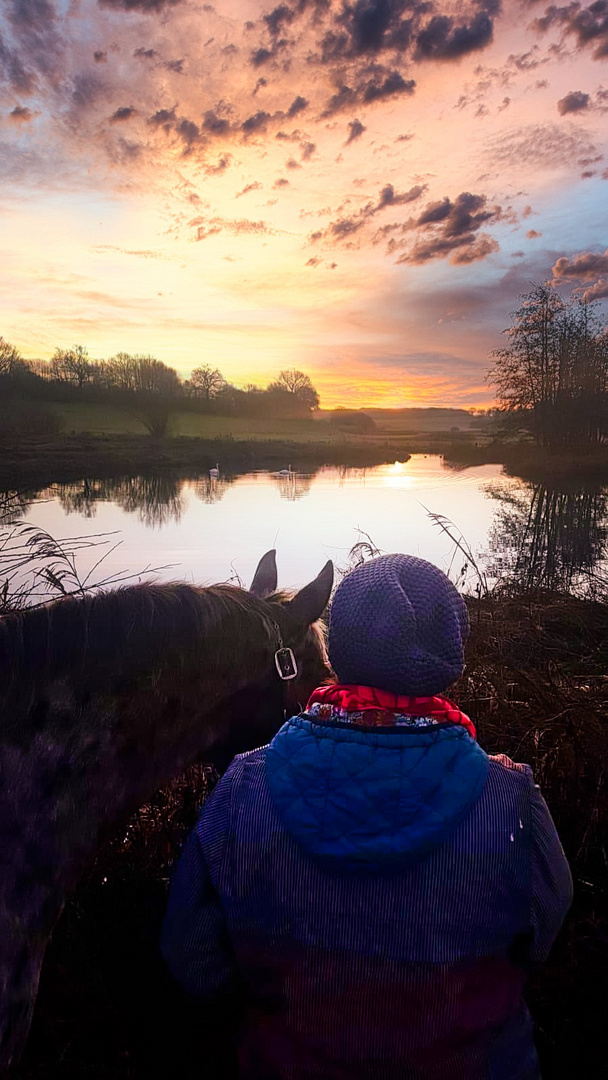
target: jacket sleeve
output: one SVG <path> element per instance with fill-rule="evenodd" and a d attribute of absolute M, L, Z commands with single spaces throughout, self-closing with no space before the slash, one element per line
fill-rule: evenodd
<path fill-rule="evenodd" d="M 539 788 L 531 779 L 531 818 L 532 826 L 531 849 L 532 905 L 532 923 L 533 937 L 530 956 L 533 961 L 541 961 L 546 959 L 572 902 L 573 884 L 569 866 L 548 808 Z"/>
<path fill-rule="evenodd" d="M 201 813 L 196 827 L 187 841 L 176 869 L 171 885 L 168 906 L 161 935 L 161 951 L 172 974 L 183 990 L 196 998 L 215 999 L 229 996 L 241 987 L 234 955 L 229 939 L 225 916 L 218 896 L 214 889 L 199 836 L 203 829 L 210 839 L 215 850 L 220 849 L 229 826 L 229 786 L 224 780 L 220 782 Z"/>

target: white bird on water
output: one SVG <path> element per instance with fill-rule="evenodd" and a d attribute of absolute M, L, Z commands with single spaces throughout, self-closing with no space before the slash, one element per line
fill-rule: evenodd
<path fill-rule="evenodd" d="M 282 469 L 276 474 L 281 477 L 290 477 L 294 474 L 291 467 L 291 464 L 289 464 L 287 469 Z"/>
<path fill-rule="evenodd" d="M 216 463 L 215 467 L 210 468 L 209 472 L 209 476 L 211 480 L 217 480 L 219 477 L 219 465 L 220 464 Z"/>

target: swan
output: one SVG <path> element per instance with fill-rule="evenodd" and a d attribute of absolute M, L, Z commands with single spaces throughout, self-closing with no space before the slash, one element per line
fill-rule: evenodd
<path fill-rule="evenodd" d="M 209 475 L 210 479 L 215 480 L 219 479 L 219 465 L 220 464 L 216 463 L 215 467 L 210 468 Z"/>

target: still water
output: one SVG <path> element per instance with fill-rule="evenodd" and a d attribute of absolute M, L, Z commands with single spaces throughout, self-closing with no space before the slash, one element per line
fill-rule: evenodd
<path fill-rule="evenodd" d="M 296 586 L 311 580 L 328 558 L 345 569 L 353 545 L 369 539 L 379 551 L 401 551 L 427 558 L 459 581 L 464 564 L 467 583 L 474 587 L 477 576 L 470 563 L 430 515 L 440 514 L 450 521 L 490 580 L 508 573 L 534 585 L 573 586 L 580 575 L 604 563 L 606 539 L 606 491 L 578 491 L 564 495 L 505 476 L 500 465 L 487 465 L 456 471 L 446 466 L 439 456 L 415 455 L 405 462 L 364 469 L 324 467 L 311 474 L 250 473 L 211 479 L 207 474 L 190 480 L 167 476 L 137 477 L 56 485 L 32 496 L 23 516 L 57 538 L 104 534 L 100 547 L 86 549 L 77 556 L 81 576 L 104 554 L 93 580 L 126 573 L 159 580 L 184 580 L 201 584 L 229 580 L 249 584 L 260 554 L 276 546 L 281 585 Z"/>

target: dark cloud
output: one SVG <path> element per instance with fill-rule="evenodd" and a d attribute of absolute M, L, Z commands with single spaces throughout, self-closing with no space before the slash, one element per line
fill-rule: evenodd
<path fill-rule="evenodd" d="M 309 103 L 307 99 L 300 95 L 298 95 L 293 101 L 288 110 L 287 115 L 290 119 L 307 108 Z"/>
<path fill-rule="evenodd" d="M 571 91 L 557 102 L 557 108 L 560 115 L 565 115 L 569 113 L 584 111 L 589 107 L 591 99 L 589 94 L 581 91 Z"/>
<path fill-rule="evenodd" d="M 290 183 L 288 179 L 281 177 L 276 180 L 273 185 L 273 189 L 280 189 L 290 185 Z"/>
<path fill-rule="evenodd" d="M 165 68 L 178 74 L 182 74 L 183 72 L 184 58 L 179 59 L 164 61 L 163 65 Z"/>
<path fill-rule="evenodd" d="M 103 9 L 104 8 L 129 12 L 132 11 L 138 11 L 143 13 L 158 12 L 171 7 L 176 6 L 182 2 L 182 0 L 98 0 L 98 6 Z"/>
<path fill-rule="evenodd" d="M 13 123 L 20 124 L 29 122 L 40 114 L 31 110 L 30 108 L 22 106 L 15 106 L 9 114 L 9 120 Z"/>
<path fill-rule="evenodd" d="M 296 12 L 285 4 L 281 4 L 268 14 L 263 16 L 263 20 L 271 36 L 275 38 L 283 32 L 284 28 L 292 23 L 296 16 Z"/>
<path fill-rule="evenodd" d="M 605 59 L 608 55 L 608 0 L 596 0 L 587 9 L 576 1 L 562 8 L 552 5 L 545 10 L 545 15 L 533 20 L 532 27 L 542 34 L 554 26 L 562 27 L 565 33 L 574 36 L 579 48 L 592 47 L 592 55 L 594 59 Z"/>
<path fill-rule="evenodd" d="M 481 11 L 474 16 L 470 23 L 456 24 L 453 17 L 445 15 L 435 15 L 417 36 L 415 52 L 416 59 L 452 60 L 483 48 L 491 42 L 493 35 L 493 22 L 486 11 Z"/>
<path fill-rule="evenodd" d="M 316 257 L 312 257 L 306 262 L 305 266 L 316 267 L 321 264 L 322 260 Z"/>
<path fill-rule="evenodd" d="M 322 116 L 327 117 L 331 116 L 340 111 L 351 107 L 356 103 L 357 95 L 353 89 L 342 83 L 329 100 Z"/>
<path fill-rule="evenodd" d="M 405 50 L 410 43 L 412 32 L 412 10 L 416 5 L 410 5 L 407 0 L 356 0 L 355 4 L 345 3 L 335 19 L 335 28 L 327 30 L 321 42 L 322 57 L 323 61 L 377 54 L 382 51 Z"/>
<path fill-rule="evenodd" d="M 149 118 L 148 123 L 153 126 L 160 127 L 162 126 L 165 130 L 167 132 L 172 129 L 176 121 L 176 115 L 175 106 L 170 109 L 159 109 L 154 115 Z"/>
<path fill-rule="evenodd" d="M 133 55 L 135 58 L 152 59 L 158 55 L 156 50 L 153 48 L 149 48 L 139 47 L 134 50 Z"/>
<path fill-rule="evenodd" d="M 261 47 L 251 52 L 250 61 L 253 67 L 257 68 L 267 63 L 274 55 L 272 50 L 264 47 Z"/>
<path fill-rule="evenodd" d="M 183 118 L 176 124 L 175 129 L 176 132 L 186 146 L 190 147 L 199 142 L 201 137 L 201 133 L 197 124 L 189 119 Z"/>
<path fill-rule="evenodd" d="M 479 233 L 479 229 L 486 224 L 500 220 L 502 212 L 500 207 L 487 208 L 487 197 L 463 191 L 453 201 L 447 197 L 440 201 L 431 203 L 412 225 L 423 234 L 408 251 L 399 257 L 398 262 L 420 264 L 439 258 L 449 257 L 453 264 L 466 264 L 481 260 L 499 248 L 497 241 L 486 233 Z M 388 248 L 394 250 L 400 245 L 392 241 Z"/>
<path fill-rule="evenodd" d="M 542 233 L 534 229 L 531 229 L 526 232 L 526 239 L 536 239 L 542 237 Z"/>
<path fill-rule="evenodd" d="M 99 50 L 95 50 L 93 54 L 94 61 L 97 63 L 103 63 L 107 61 L 107 52 Z"/>
<path fill-rule="evenodd" d="M 329 228 L 329 232 L 336 240 L 342 240 L 351 236 L 362 228 L 366 222 L 366 216 L 343 218 L 331 224 Z"/>
<path fill-rule="evenodd" d="M 521 71 L 527 71 L 535 69 L 540 64 L 546 62 L 548 58 L 541 60 L 539 57 L 540 50 L 537 44 L 530 50 L 521 54 L 511 54 L 508 58 L 507 64 L 511 64 Z"/>
<path fill-rule="evenodd" d="M 137 110 L 131 106 L 127 106 L 118 108 L 117 108 L 109 119 L 110 123 L 114 123 L 127 121 L 137 114 Z"/>
<path fill-rule="evenodd" d="M 380 191 L 377 203 L 367 202 L 355 213 L 342 217 L 331 223 L 325 232 L 320 231 L 312 234 L 311 240 L 326 238 L 340 241 L 347 240 L 369 223 L 376 215 L 388 207 L 394 207 L 407 204 L 416 201 L 427 189 L 427 185 L 418 185 L 405 192 L 396 192 L 392 184 L 386 184 Z M 398 224 L 384 227 L 378 232 L 382 236 L 395 229 L 402 229 L 403 225 Z"/>
<path fill-rule="evenodd" d="M 267 78 L 261 77 L 257 79 L 253 92 L 252 90 L 252 95 L 255 96 L 261 88 L 268 86 Z"/>
<path fill-rule="evenodd" d="M 363 90 L 363 101 L 369 103 L 384 98 L 405 94 L 409 95 L 413 94 L 416 86 L 415 79 L 405 80 L 401 74 L 397 71 L 391 71 L 385 78 L 378 81 L 370 80 L 365 86 Z"/>
<path fill-rule="evenodd" d="M 346 145 L 350 144 L 361 136 L 367 128 L 358 119 L 354 119 L 348 123 L 349 134 L 345 144 Z"/>
<path fill-rule="evenodd" d="M 265 130 L 268 122 L 271 118 L 271 114 L 262 110 L 258 110 L 257 112 L 246 119 L 241 125 L 241 130 L 247 135 L 257 131 Z"/>
<path fill-rule="evenodd" d="M 392 184 L 388 184 L 381 190 L 379 201 L 376 208 L 376 212 L 386 207 L 406 204 L 414 201 L 421 197 L 427 189 L 428 185 L 417 185 L 406 192 L 402 193 L 396 193 Z"/>
<path fill-rule="evenodd" d="M 301 156 L 303 161 L 309 161 L 316 150 L 316 144 L 309 142 L 305 142 L 301 144 Z"/>
<path fill-rule="evenodd" d="M 207 110 L 204 115 L 202 126 L 205 131 L 211 134 L 218 136 L 226 133 L 230 127 L 230 122 L 227 118 L 219 116 L 214 110 Z"/>
<path fill-rule="evenodd" d="M 286 161 L 285 166 L 286 168 L 292 170 L 297 170 L 302 168 L 301 164 L 295 159 L 295 158 L 291 157 Z"/>
<path fill-rule="evenodd" d="M 407 80 L 397 71 L 388 69 L 379 64 L 373 64 L 366 67 L 360 75 L 356 77 L 350 86 L 342 82 L 328 101 L 321 116 L 329 117 L 339 112 L 353 109 L 358 103 L 367 105 L 386 98 L 413 94 L 416 86 L 415 80 L 411 79 Z"/>

